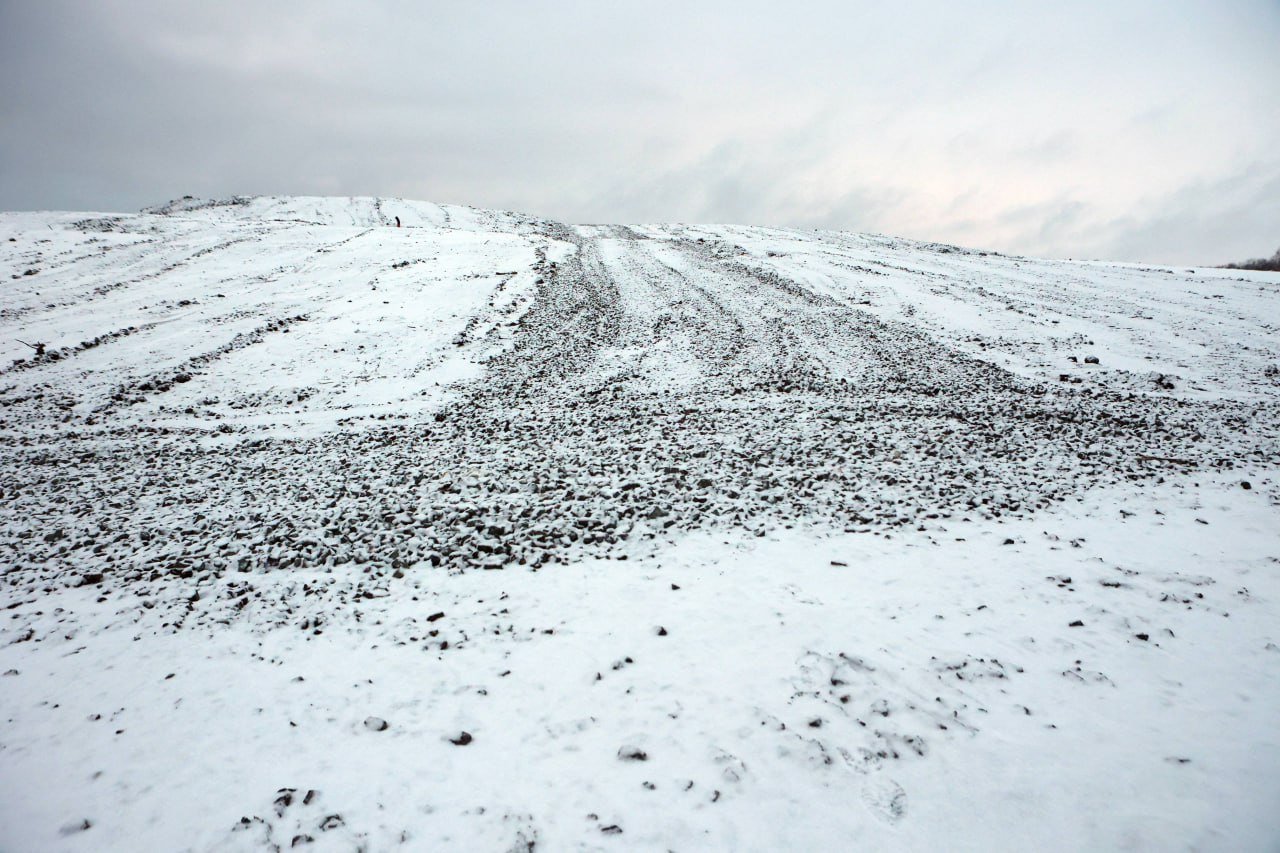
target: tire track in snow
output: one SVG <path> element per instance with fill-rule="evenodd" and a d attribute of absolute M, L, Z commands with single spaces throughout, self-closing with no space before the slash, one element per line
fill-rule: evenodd
<path fill-rule="evenodd" d="M 777 274 L 760 274 L 713 247 L 691 240 L 639 239 L 632 230 L 548 227 L 542 237 L 573 244 L 577 251 L 559 263 L 540 254 L 537 298 L 516 327 L 513 346 L 489 359 L 483 379 L 455 387 L 455 402 L 426 422 L 292 440 L 253 440 L 233 451 L 205 449 L 198 434 L 139 426 L 88 453 L 49 454 L 45 440 L 9 451 L 13 485 L 4 497 L 28 537 L 14 555 L 14 581 L 83 575 L 89 547 L 123 580 L 357 563 L 375 580 L 413 567 L 492 568 L 541 565 L 592 555 L 637 556 L 680 532 L 723 526 L 758 534 L 795 522 L 877 532 L 1031 513 L 1097 485 L 1124 479 L 1153 478 L 1210 441 L 1224 466 L 1253 448 L 1244 436 L 1255 424 L 1242 414 L 1184 403 L 1081 393 L 1026 382 L 991 364 L 958 353 L 920 331 L 836 302 Z M 57 506 L 44 501 L 51 483 L 71 476 L 86 487 Z M 122 515 L 102 507 L 101 494 L 117 496 L 110 505 L 131 506 L 142 483 L 151 492 L 144 509 Z M 200 529 L 197 538 L 142 540 L 143 532 Z M 270 531 L 262 541 L 242 540 L 233 533 L 249 524 Z M 94 531 L 102 523 L 124 536 L 103 548 Z M 175 469 L 189 472 L 179 483 L 163 475 Z"/>

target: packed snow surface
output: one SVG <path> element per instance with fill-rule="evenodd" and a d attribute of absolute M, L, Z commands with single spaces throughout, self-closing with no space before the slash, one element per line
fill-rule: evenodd
<path fill-rule="evenodd" d="M 243 198 L 178 201 L 137 214 L 0 213 L 0 850 L 565 850 L 992 849 L 1277 850 L 1280 833 L 1280 274 L 1029 259 L 867 235 L 727 226 L 572 226 L 524 215 L 392 199 Z"/>

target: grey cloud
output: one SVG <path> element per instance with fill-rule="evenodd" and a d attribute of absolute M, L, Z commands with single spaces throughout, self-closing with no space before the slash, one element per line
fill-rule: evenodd
<path fill-rule="evenodd" d="M 1094 228 L 1095 254 L 1101 257 L 1127 258 L 1190 264 L 1219 264 L 1257 256 L 1269 256 L 1280 244 L 1280 161 L 1266 167 L 1256 164 L 1220 180 L 1192 184 L 1133 215 Z"/>
<path fill-rule="evenodd" d="M 881 223 L 892 217 L 895 211 L 906 201 L 907 193 L 900 189 L 890 187 L 858 186 L 846 191 L 813 216 L 799 219 L 792 224 L 804 227 L 816 227 L 833 230 L 878 232 Z"/>
<path fill-rule="evenodd" d="M 1280 160 L 1269 164 L 1255 163 L 1216 180 L 1197 181 L 1168 194 L 1147 200 L 1131 213 L 1110 218 L 1079 200 L 1061 199 L 1010 210 L 1000 216 L 1001 223 L 1020 225 L 1020 235 L 1010 243 L 1019 251 L 1030 254 L 1202 265 L 1224 263 L 1250 254 L 1271 254 L 1265 249 L 1268 239 L 1280 247 L 1280 207 L 1275 200 L 1280 197 Z"/>
<path fill-rule="evenodd" d="M 1035 162 L 1051 162 L 1076 153 L 1078 149 L 1078 145 L 1074 132 L 1063 129 L 1015 148 L 1012 153 L 1014 157 Z"/>
<path fill-rule="evenodd" d="M 1244 0 L 1227 10 L 1186 0 L 1144 0 L 1122 7 L 1038 7 L 1002 0 L 977 13 L 940 0 L 919 0 L 891 6 L 816 2 L 789 9 L 765 2 L 591 2 L 458 4 L 301 2 L 204 4 L 131 0 L 86 4 L 49 0 L 38 4 L 0 3 L 0 208 L 135 209 L 179 194 L 286 193 L 383 194 L 528 210 L 573 221 L 715 220 L 870 230 L 1020 251 L 1158 256 L 1184 250 L 1189 230 L 1226 242 L 1195 249 L 1219 258 L 1270 253 L 1275 227 L 1258 200 L 1198 176 L 1229 173 L 1280 148 L 1280 118 L 1257 106 L 1280 101 L 1271 47 L 1280 31 L 1280 8 L 1264 0 Z M 1194 220 L 1196 206 L 1215 209 L 1230 227 Z M 1153 157 L 1163 166 L 1133 177 Z"/>

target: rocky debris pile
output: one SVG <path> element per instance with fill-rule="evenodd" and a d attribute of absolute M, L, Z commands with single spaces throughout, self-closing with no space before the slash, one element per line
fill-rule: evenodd
<path fill-rule="evenodd" d="M 812 523 L 879 533 L 1027 514 L 1102 484 L 1159 477 L 1185 460 L 1224 470 L 1248 461 L 1275 463 L 1280 420 L 1275 405 L 1185 400 L 1021 380 L 995 366 L 949 349 L 913 327 L 885 322 L 778 275 L 756 272 L 719 246 L 686 240 L 647 240 L 622 228 L 581 232 L 545 225 L 541 237 L 573 243 L 578 252 L 560 263 L 539 252 L 537 300 L 520 321 L 513 346 L 491 360 L 483 379 L 461 386 L 452 404 L 427 418 L 377 429 L 292 440 L 252 439 L 210 447 L 203 434 L 129 426 L 88 437 L 43 420 L 0 451 L 3 583 L 19 591 L 66 584 L 140 585 L 161 579 L 181 591 L 179 611 L 214 608 L 233 618 L 248 598 L 199 599 L 200 582 L 231 574 L 357 565 L 369 581 L 358 594 L 372 596 L 409 571 L 534 568 L 587 555 L 627 558 L 652 540 L 721 525 L 763 535 L 775 526 Z M 656 384 L 647 372 L 655 353 L 695 374 L 695 382 Z M 120 391 L 123 403 L 147 392 L 142 385 Z M 328 586 L 303 586 L 298 594 L 323 596 Z"/>

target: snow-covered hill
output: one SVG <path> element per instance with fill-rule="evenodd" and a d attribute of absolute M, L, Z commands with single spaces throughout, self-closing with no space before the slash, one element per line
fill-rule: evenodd
<path fill-rule="evenodd" d="M 2 571 L 0 849 L 180 849 L 937 849 L 1270 849 L 1280 838 L 1271 810 L 1280 793 L 1280 274 L 1025 259 L 866 235 L 724 226 L 570 226 L 529 216 L 390 199 L 259 198 L 169 203 L 140 214 L 0 214 L 0 494 Z"/>

